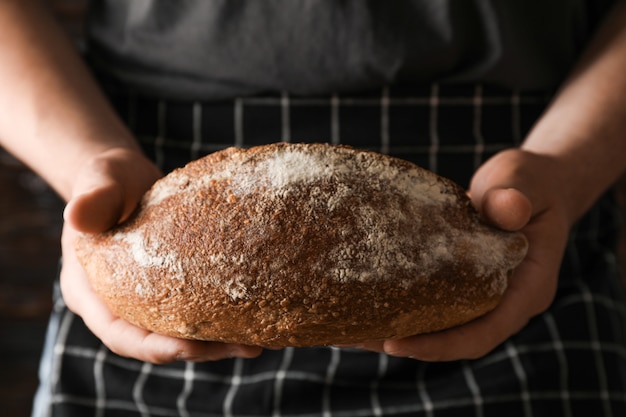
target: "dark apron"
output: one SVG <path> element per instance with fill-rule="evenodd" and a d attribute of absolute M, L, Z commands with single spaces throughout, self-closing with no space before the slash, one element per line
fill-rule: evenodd
<path fill-rule="evenodd" d="M 356 350 L 329 348 L 291 349 L 264 352 L 259 358 L 225 360 L 200 364 L 181 363 L 159 366 L 119 357 L 108 350 L 86 329 L 81 319 L 68 312 L 57 292 L 41 373 L 42 381 L 35 408 L 35 416 L 378 416 L 626 416 L 626 355 L 624 302 L 613 248 L 617 233 L 617 212 L 609 198 L 603 198 L 575 228 L 564 259 L 558 295 L 550 310 L 530 322 L 526 328 L 480 360 L 443 363 L 427 363 Z M 111 101 L 139 139 L 145 151 L 166 172 L 202 155 L 231 146 L 250 146 L 280 141 L 341 143 L 366 148 L 407 159 L 467 186 L 472 174 L 481 163 L 500 150 L 519 145 L 548 102 L 548 94 L 521 93 L 482 85 L 431 85 L 412 87 L 391 87 L 372 92 L 299 98 L 288 94 L 238 98 L 232 101 L 203 103 L 175 102 L 140 96 L 108 80 Z"/>

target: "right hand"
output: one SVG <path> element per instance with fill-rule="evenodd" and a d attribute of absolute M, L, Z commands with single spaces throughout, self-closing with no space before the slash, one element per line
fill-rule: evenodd
<path fill-rule="evenodd" d="M 516 268 L 508 281 L 508 286 L 498 306 L 488 313 L 468 323 L 442 331 L 387 341 L 383 344 L 366 344 L 366 349 L 381 350 L 393 356 L 410 357 L 425 361 L 448 361 L 481 358 L 522 329 L 530 320 L 550 307 L 557 290 L 559 271 L 573 218 L 567 214 L 568 206 L 564 191 L 563 181 L 559 180 L 560 165 L 552 158 L 518 149 L 509 149 L 495 155 L 483 164 L 473 176 L 470 189 L 470 198 L 485 222 L 502 230 L 522 232 L 528 240 L 528 254 Z"/>
<path fill-rule="evenodd" d="M 86 325 L 110 350 L 119 355 L 159 364 L 183 360 L 200 362 L 235 357 L 255 357 L 261 353 L 261 348 L 234 344 L 185 340 L 157 334 L 140 328 L 114 315 L 93 290 L 83 269 L 74 253 L 73 242 L 79 233 L 97 233 L 105 231 L 128 218 L 135 209 L 143 194 L 161 175 L 157 167 L 135 149 L 114 148 L 102 153 L 84 163 L 77 175 L 72 192 L 72 196 L 65 210 L 62 241 L 63 265 L 61 272 L 61 289 L 65 302 L 69 309 L 82 318 Z"/>

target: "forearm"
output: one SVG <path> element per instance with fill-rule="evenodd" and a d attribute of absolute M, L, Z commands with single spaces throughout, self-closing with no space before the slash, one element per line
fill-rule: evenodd
<path fill-rule="evenodd" d="M 607 20 L 545 114 L 530 133 L 522 148 L 533 153 L 546 156 L 554 162 L 553 169 L 549 174 L 555 178 L 562 194 L 566 213 L 572 222 L 585 212 L 602 193 L 616 181 L 626 168 L 626 2 L 621 1 Z"/>
<path fill-rule="evenodd" d="M 0 96 L 0 144 L 35 170 L 67 200 L 71 197 L 73 180 L 78 167 L 86 160 L 108 149 L 116 147 L 137 147 L 133 138 L 111 109 L 71 44 L 38 0 L 5 0 L 0 3 L 0 77 L 2 81 L 2 92 Z"/>

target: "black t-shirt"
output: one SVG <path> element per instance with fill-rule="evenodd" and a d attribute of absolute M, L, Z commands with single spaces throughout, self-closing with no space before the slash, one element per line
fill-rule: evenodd
<path fill-rule="evenodd" d="M 571 67 L 589 37 L 599 13 L 606 8 L 607 0 L 505 0 L 396 0 L 392 1 L 338 0 L 268 0 L 256 1 L 234 0 L 93 0 L 89 21 L 89 51 L 94 62 L 135 87 L 168 96 L 192 99 L 215 99 L 275 91 L 287 91 L 297 94 L 312 94 L 356 91 L 393 83 L 419 83 L 436 81 L 483 82 L 523 89 L 553 89 Z"/>

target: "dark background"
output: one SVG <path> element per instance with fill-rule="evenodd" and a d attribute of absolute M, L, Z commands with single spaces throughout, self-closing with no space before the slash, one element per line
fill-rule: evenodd
<path fill-rule="evenodd" d="M 51 307 L 51 293 L 52 283 L 57 271 L 60 249 L 63 202 L 39 177 L 0 148 L 0 417 L 25 417 L 30 415 L 32 398 L 37 386 L 37 370 L 48 317 Z M 82 18 L 87 0 L 45 0 L 74 41 L 80 42 L 82 30 Z"/>
<path fill-rule="evenodd" d="M 51 293 L 52 283 L 57 271 L 60 252 L 59 240 L 61 232 L 63 203 L 53 191 L 35 174 L 0 148 L 0 417 L 25 417 L 30 414 L 32 397 L 37 387 L 37 368 L 49 312 L 51 308 Z M 80 42 L 82 16 L 86 0 L 48 0 L 54 12 L 75 42 Z M 626 178 L 618 184 L 616 196 L 626 219 Z M 626 239 L 620 245 L 622 264 L 626 266 Z"/>

